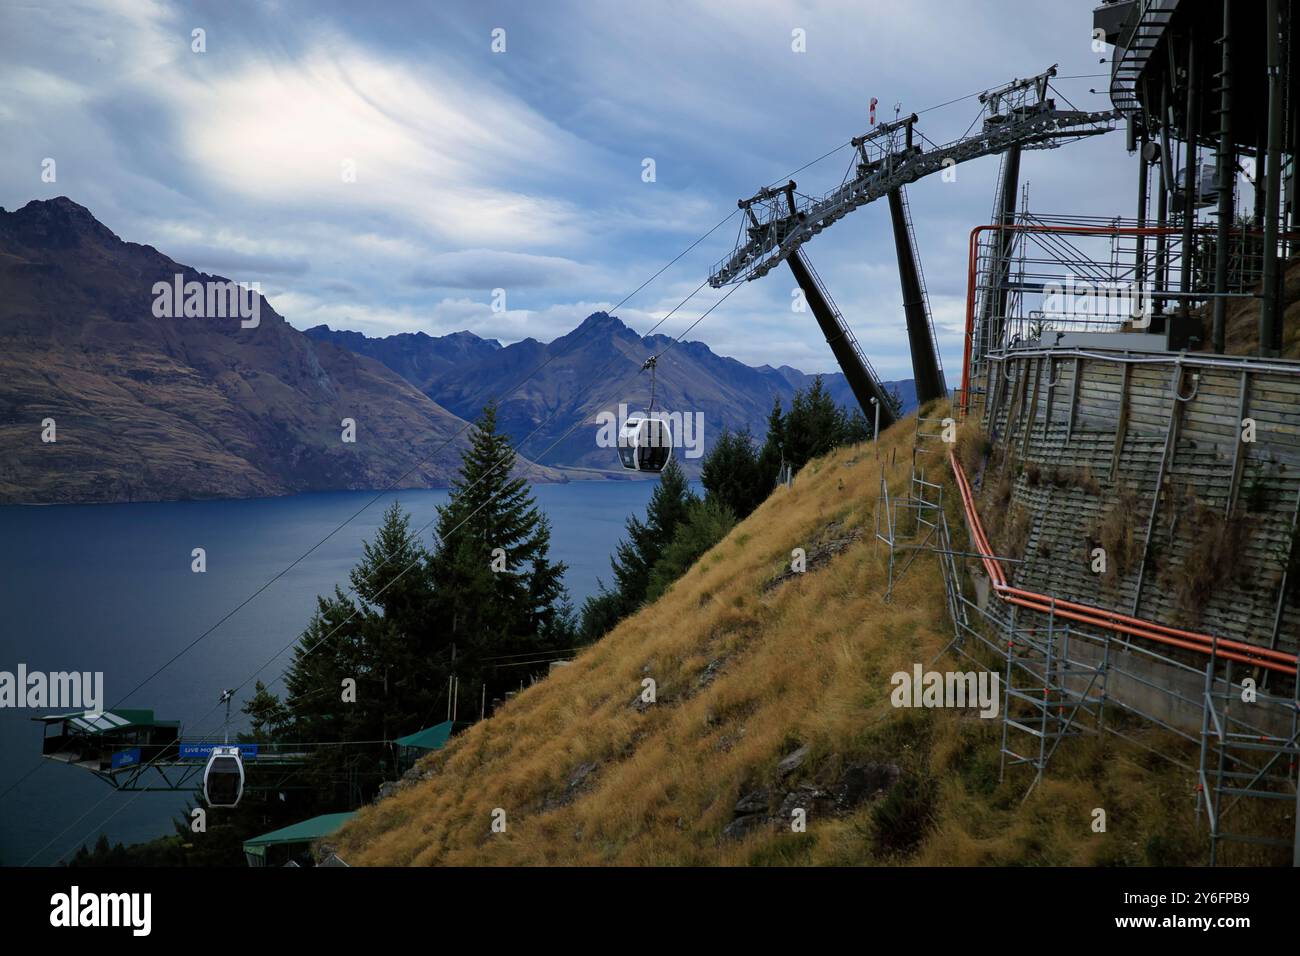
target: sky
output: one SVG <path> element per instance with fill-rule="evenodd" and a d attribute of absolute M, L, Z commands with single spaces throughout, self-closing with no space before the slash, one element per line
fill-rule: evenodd
<path fill-rule="evenodd" d="M 274 308 L 300 330 L 323 323 L 372 335 L 466 330 L 505 342 L 562 336 L 593 311 L 611 309 L 636 330 L 679 335 L 723 293 L 706 286 L 673 313 L 736 243 L 736 202 L 869 130 L 868 101 L 878 98 L 878 120 L 966 98 L 923 114 L 917 128 L 936 143 L 960 136 L 979 110 L 973 93 L 1059 64 L 1058 91 L 1081 109 L 1108 109 L 1106 65 L 1091 44 L 1091 2 L 993 0 L 615 2 L 443 0 L 435 3 L 267 2 L 172 3 L 155 0 L 49 3 L 0 2 L 0 205 L 11 211 L 34 199 L 68 195 L 125 240 L 152 245 L 181 263 L 260 287 Z M 804 247 L 877 370 L 887 379 L 911 377 L 895 254 L 886 203 L 857 210 Z M 999 162 L 992 156 L 958 167 L 955 182 L 929 177 L 908 189 L 943 360 L 953 369 L 959 364 L 969 231 L 990 218 Z M 744 362 L 832 372 L 836 365 L 810 313 L 792 312 L 793 277 L 784 266 L 738 290 L 688 335 Z M 1137 166 L 1117 133 L 1026 155 L 1021 168 L 1032 211 L 1133 216 Z M 851 157 L 842 149 L 797 174 L 800 192 L 821 193 L 839 184 Z M 649 285 L 641 285 L 725 218 L 721 225 Z M 51 158 L 56 181 L 42 181 Z"/>

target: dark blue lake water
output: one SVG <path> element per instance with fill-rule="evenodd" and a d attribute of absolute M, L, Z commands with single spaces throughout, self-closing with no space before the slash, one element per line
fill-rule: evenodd
<path fill-rule="evenodd" d="M 0 507 L 0 670 L 14 672 L 21 661 L 31 671 L 104 671 L 106 706 L 110 706 L 373 497 L 373 493 L 341 492 L 256 500 L 43 507 Z M 49 864 L 104 832 L 112 841 L 135 842 L 171 832 L 169 820 L 185 806 L 186 793 L 119 794 L 84 771 L 39 759 L 41 727 L 29 719 L 42 711 L 0 707 L 0 792 L 37 766 L 38 770 L 0 800 L 0 865 Z M 201 733 L 214 730 L 211 710 L 221 689 L 238 685 L 299 635 L 315 607 L 315 597 L 347 583 L 347 573 L 359 558 L 362 541 L 372 537 L 391 495 L 377 502 L 124 703 L 128 707 L 153 708 L 158 718 L 202 722 Z M 534 487 L 535 498 L 553 523 L 552 556 L 569 564 L 567 583 L 576 608 L 610 574 L 608 561 L 630 513 L 643 513 L 654 483 L 643 481 L 596 481 Z M 448 496 L 445 491 L 408 491 L 396 496 L 421 527 Z M 191 573 L 191 550 L 206 549 L 207 572 Z M 287 654 L 263 671 L 263 680 L 279 675 Z"/>

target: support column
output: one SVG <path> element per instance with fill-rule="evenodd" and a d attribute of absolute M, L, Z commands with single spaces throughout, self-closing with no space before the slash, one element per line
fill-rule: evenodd
<path fill-rule="evenodd" d="M 1261 283 L 1262 297 L 1259 324 L 1259 355 L 1264 356 L 1278 355 L 1279 330 L 1277 243 L 1281 171 L 1283 76 L 1283 56 L 1279 33 L 1279 0 L 1266 0 L 1266 57 L 1268 80 L 1267 162 L 1265 170 L 1263 240 L 1264 244 Z"/>
<path fill-rule="evenodd" d="M 937 357 L 916 261 L 913 252 L 912 238 L 899 189 L 892 189 L 888 195 L 901 284 L 905 317 L 917 395 L 918 404 L 923 405 L 932 400 L 946 398 L 946 388 Z"/>
<path fill-rule="evenodd" d="M 1199 194 L 1198 122 L 1200 106 L 1198 70 L 1195 33 L 1189 29 L 1187 45 L 1187 92 L 1184 136 L 1186 148 L 1185 153 L 1183 193 L 1183 228 L 1181 262 L 1180 289 L 1183 295 L 1179 310 L 1185 322 L 1190 318 L 1190 301 L 1188 297 L 1192 290 L 1192 276 L 1194 253 L 1194 240 L 1195 204 Z"/>
<path fill-rule="evenodd" d="M 1137 211 L 1137 226 L 1141 230 L 1147 226 L 1148 185 L 1149 178 L 1148 147 L 1148 134 L 1144 126 L 1137 142 L 1137 149 L 1139 173 Z M 1143 296 L 1145 284 L 1145 236 L 1140 232 L 1136 238 L 1135 261 L 1135 296 Z"/>
<path fill-rule="evenodd" d="M 887 394 L 865 366 L 844 327 L 842 319 L 827 298 L 797 249 L 786 260 L 820 327 L 864 414 L 870 422 L 876 412 L 871 400 L 877 401 L 880 412 L 880 426 L 882 431 L 894 423 L 896 419 Z"/>
<path fill-rule="evenodd" d="M 1252 218 L 1254 229 L 1259 230 L 1263 229 L 1264 209 L 1264 195 L 1266 148 L 1267 144 L 1267 122 L 1259 128 L 1255 152 L 1255 169 L 1253 199 L 1253 213 Z"/>
<path fill-rule="evenodd" d="M 1221 70 L 1220 74 L 1219 139 L 1216 160 L 1216 174 L 1218 194 L 1215 271 L 1212 337 L 1212 351 L 1221 354 L 1225 352 L 1226 334 L 1225 322 L 1228 262 L 1229 258 L 1229 234 L 1234 207 L 1235 167 L 1235 154 L 1232 138 L 1232 82 L 1230 52 L 1231 40 L 1231 0 L 1223 0 L 1223 32 L 1221 40 Z"/>
<path fill-rule="evenodd" d="M 1159 147 L 1158 180 L 1157 225 L 1161 231 L 1157 236 L 1155 263 L 1156 277 L 1155 286 L 1157 291 L 1168 290 L 1168 240 L 1163 230 L 1169 225 L 1169 191 L 1172 185 L 1168 170 L 1173 161 L 1169 150 L 1169 133 L 1168 80 L 1163 80 L 1161 84 L 1160 103 L 1160 130 L 1161 134 Z M 1159 314 L 1164 315 L 1166 300 L 1162 297 L 1157 297 L 1154 310 Z"/>
<path fill-rule="evenodd" d="M 1007 227 L 1014 223 L 1016 195 L 1018 188 L 1020 156 L 1020 144 L 1014 144 L 1004 153 L 1003 176 L 999 189 L 999 206 L 996 223 L 1004 228 L 997 230 L 996 246 L 997 252 L 990 270 L 991 286 L 984 298 L 980 327 L 986 331 L 986 344 L 989 351 L 1001 347 L 1007 299 L 1005 285 L 1009 277 L 1009 256 L 1015 234 Z"/>

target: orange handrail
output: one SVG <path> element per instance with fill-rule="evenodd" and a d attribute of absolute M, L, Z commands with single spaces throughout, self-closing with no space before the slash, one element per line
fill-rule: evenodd
<path fill-rule="evenodd" d="M 1089 605 L 1054 598 L 1048 595 L 1010 586 L 984 532 L 967 478 L 954 452 L 949 450 L 949 459 L 963 504 L 971 536 L 999 599 L 1023 607 L 1155 642 L 1293 675 L 1297 673 L 1297 655 L 1203 633 L 1188 631 Z"/>

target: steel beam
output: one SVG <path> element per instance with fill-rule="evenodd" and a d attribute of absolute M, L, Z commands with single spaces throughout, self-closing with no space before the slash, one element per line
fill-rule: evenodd
<path fill-rule="evenodd" d="M 1199 198 L 1199 185 L 1198 118 L 1200 107 L 1200 95 L 1195 31 L 1189 29 L 1187 37 L 1187 63 L 1185 142 L 1182 224 L 1182 248 L 1180 264 L 1180 290 L 1185 296 L 1192 292 L 1194 259 L 1193 250 L 1193 235 L 1196 205 Z M 1190 306 L 1188 298 L 1184 297 L 1179 304 L 1179 310 L 1184 322 L 1190 317 Z"/>
<path fill-rule="evenodd" d="M 927 402 L 946 397 L 946 389 L 935 347 L 915 256 L 910 225 L 906 216 L 900 189 L 894 189 L 887 194 L 893 229 L 906 324 L 917 395 L 918 404 L 924 406 Z"/>
<path fill-rule="evenodd" d="M 882 385 L 867 367 L 848 334 L 842 318 L 828 300 L 799 252 L 795 250 L 786 260 L 820 327 L 863 412 L 870 421 L 875 413 L 873 399 L 879 404 L 882 431 L 894 423 L 896 418 L 890 399 Z"/>
<path fill-rule="evenodd" d="M 1229 249 L 1229 230 L 1232 223 L 1235 191 L 1235 153 L 1232 136 L 1231 4 L 1229 0 L 1223 0 L 1223 34 L 1221 40 L 1220 104 L 1219 109 L 1220 130 L 1216 161 L 1216 174 L 1218 195 L 1214 289 L 1217 297 L 1213 303 L 1212 351 L 1221 354 L 1225 352 L 1226 323 L 1226 301 Z"/>
<path fill-rule="evenodd" d="M 1264 356 L 1277 356 L 1280 337 L 1277 253 L 1283 123 L 1283 50 L 1279 35 L 1279 0 L 1267 0 L 1266 5 L 1268 96 L 1267 159 L 1265 169 L 1263 222 L 1264 244 L 1261 283 L 1262 298 L 1259 322 L 1259 355 Z"/>
<path fill-rule="evenodd" d="M 1005 287 L 1009 277 L 1010 265 L 1009 258 L 1015 232 L 1010 228 L 1001 228 L 996 231 L 996 254 L 990 270 L 992 279 L 983 301 L 979 328 L 984 338 L 985 351 L 1000 349 L 1006 309 L 1007 294 Z M 1006 227 L 1014 223 L 1016 194 L 1018 190 L 1020 157 L 1020 145 L 1015 143 L 1004 154 L 1001 181 L 998 194 L 999 204 L 996 214 L 998 226 Z"/>

